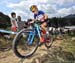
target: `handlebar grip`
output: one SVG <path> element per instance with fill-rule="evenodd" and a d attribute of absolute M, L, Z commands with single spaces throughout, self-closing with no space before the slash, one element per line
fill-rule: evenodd
<path fill-rule="evenodd" d="M 37 20 L 33 23 L 38 23 L 36 24 L 42 23 L 38 20 Z"/>

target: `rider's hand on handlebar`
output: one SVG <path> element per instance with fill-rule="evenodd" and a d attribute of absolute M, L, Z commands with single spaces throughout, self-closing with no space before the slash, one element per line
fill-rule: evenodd
<path fill-rule="evenodd" d="M 28 22 L 31 24 L 35 22 L 36 20 L 37 19 L 32 19 L 32 21 Z"/>
<path fill-rule="evenodd" d="M 33 21 L 32 21 L 28 23 L 30 23 L 31 24 L 35 22 Z"/>
<path fill-rule="evenodd" d="M 28 22 L 28 25 L 32 25 L 34 22 L 35 21 L 32 21 Z"/>

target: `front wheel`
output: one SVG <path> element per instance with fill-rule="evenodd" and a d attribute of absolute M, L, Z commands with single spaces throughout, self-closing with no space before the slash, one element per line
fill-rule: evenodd
<path fill-rule="evenodd" d="M 24 29 L 20 31 L 16 36 L 13 41 L 13 50 L 16 56 L 18 56 L 20 58 L 25 58 L 29 57 L 34 54 L 38 47 L 39 39 L 38 41 L 37 36 L 35 36 L 32 44 L 29 44 L 28 39 L 29 33 L 34 31 L 32 30 Z"/>

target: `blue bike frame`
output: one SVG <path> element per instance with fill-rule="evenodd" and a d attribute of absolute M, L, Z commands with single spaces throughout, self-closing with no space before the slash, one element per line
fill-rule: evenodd
<path fill-rule="evenodd" d="M 31 45 L 33 44 L 33 42 L 35 35 L 38 35 L 39 38 L 41 36 L 40 32 L 41 28 L 38 24 L 35 23 L 33 29 L 33 31 L 30 31 L 28 36 L 28 40 L 27 40 L 30 46 Z"/>

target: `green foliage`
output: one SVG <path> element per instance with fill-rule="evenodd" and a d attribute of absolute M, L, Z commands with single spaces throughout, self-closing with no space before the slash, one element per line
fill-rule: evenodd
<path fill-rule="evenodd" d="M 11 22 L 9 16 L 4 14 L 1 12 L 0 13 L 0 28 L 2 28 L 6 29 L 6 28 L 11 26 Z"/>
<path fill-rule="evenodd" d="M 75 18 L 73 17 L 69 18 L 71 17 L 67 18 L 69 17 L 65 17 L 61 18 L 63 17 L 56 18 L 58 17 L 52 17 L 54 18 L 49 18 L 48 20 L 48 24 L 49 26 L 58 27 L 70 26 L 75 25 Z"/>

